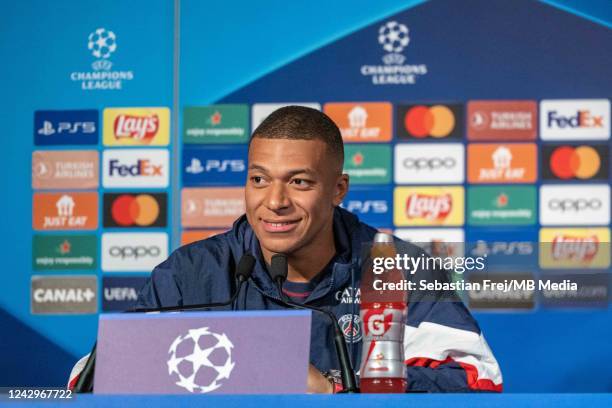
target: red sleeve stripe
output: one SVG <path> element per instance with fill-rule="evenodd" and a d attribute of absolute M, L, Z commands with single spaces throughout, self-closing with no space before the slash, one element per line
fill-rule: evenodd
<path fill-rule="evenodd" d="M 503 384 L 496 385 L 490 379 L 478 379 L 478 371 L 473 365 L 461 362 L 457 362 L 465 372 L 468 387 L 473 390 L 484 391 L 503 392 Z M 448 357 L 444 360 L 437 360 L 426 358 L 411 358 L 405 361 L 405 365 L 416 367 L 425 367 L 435 369 L 444 364 L 456 361 L 450 357 Z"/>

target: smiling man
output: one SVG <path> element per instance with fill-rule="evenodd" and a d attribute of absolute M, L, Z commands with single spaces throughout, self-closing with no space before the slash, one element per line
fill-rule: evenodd
<path fill-rule="evenodd" d="M 362 333 L 359 324 L 360 252 L 363 244 L 371 243 L 377 231 L 359 221 L 356 216 L 339 207 L 349 188 L 349 177 L 342 173 L 344 156 L 342 139 L 338 128 L 325 114 L 310 108 L 291 106 L 276 110 L 255 130 L 250 141 L 248 177 L 245 190 L 246 214 L 236 220 L 230 231 L 180 248 L 154 270 L 150 280 L 139 295 L 138 306 L 148 308 L 224 301 L 230 297 L 233 286 L 232 272 L 243 253 L 250 252 L 256 257 L 256 263 L 251 278 L 244 284 L 235 302 L 227 309 L 238 310 L 284 309 L 278 289 L 267 272 L 272 255 L 282 253 L 288 257 L 289 274 L 282 291 L 294 301 L 326 309 L 333 313 L 344 329 L 354 367 L 360 363 Z M 432 294 L 441 300 L 422 302 L 411 300 L 405 327 L 404 347 L 408 372 L 408 391 L 501 391 L 502 381 L 498 365 L 472 316 L 458 299 L 442 301 L 442 294 Z M 308 388 L 310 392 L 333 392 L 337 384 L 338 363 L 329 321 L 319 314 L 313 314 Z M 410 245 L 411 256 L 417 256 L 423 251 Z"/>

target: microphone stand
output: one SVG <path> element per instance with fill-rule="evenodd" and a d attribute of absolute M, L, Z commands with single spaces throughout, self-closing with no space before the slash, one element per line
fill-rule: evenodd
<path fill-rule="evenodd" d="M 297 304 L 286 298 L 282 291 L 282 286 L 287 277 L 288 271 L 286 256 L 283 254 L 275 254 L 271 260 L 270 273 L 278 288 L 281 300 L 286 305 L 298 309 L 315 311 L 324 314 L 331 320 L 334 331 L 334 342 L 337 354 L 339 360 L 343 389 L 342 393 L 360 393 L 359 388 L 357 386 L 355 374 L 349 355 L 346 342 L 344 336 L 338 322 L 333 314 L 329 311 L 318 308 L 313 306 Z"/>

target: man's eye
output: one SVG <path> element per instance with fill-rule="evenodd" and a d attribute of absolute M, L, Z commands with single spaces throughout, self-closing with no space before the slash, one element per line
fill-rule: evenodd
<path fill-rule="evenodd" d="M 263 182 L 263 178 L 259 176 L 254 176 L 250 178 L 253 183 L 256 184 L 261 184 Z"/>
<path fill-rule="evenodd" d="M 304 179 L 301 179 L 297 178 L 292 180 L 292 183 L 300 187 L 306 187 L 310 185 L 310 182 Z"/>

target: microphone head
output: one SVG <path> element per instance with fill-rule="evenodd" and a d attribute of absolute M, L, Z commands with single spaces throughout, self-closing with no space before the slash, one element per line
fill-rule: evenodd
<path fill-rule="evenodd" d="M 235 276 L 239 280 L 243 282 L 249 279 L 250 275 L 251 275 L 256 261 L 254 257 L 250 253 L 246 253 L 242 255 L 242 256 L 236 268 Z"/>
<path fill-rule="evenodd" d="M 280 281 L 283 282 L 287 279 L 288 271 L 288 264 L 286 255 L 282 254 L 274 254 L 271 259 L 271 263 L 269 272 L 272 279 L 276 282 Z"/>

